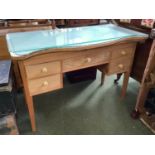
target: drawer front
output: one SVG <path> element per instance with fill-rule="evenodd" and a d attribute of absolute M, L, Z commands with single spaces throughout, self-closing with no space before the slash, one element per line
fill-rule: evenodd
<path fill-rule="evenodd" d="M 110 58 L 110 52 L 106 51 L 96 50 L 96 51 L 92 53 L 93 52 L 86 52 L 80 56 L 73 57 L 65 60 L 63 62 L 63 72 L 67 72 L 70 71 L 84 68 L 89 67 L 96 65 L 103 64 L 108 62 Z"/>
<path fill-rule="evenodd" d="M 28 82 L 30 94 L 33 95 L 31 96 L 47 92 L 54 90 L 59 89 L 63 87 L 62 78 L 62 74 L 57 74 L 55 75 L 49 76 L 37 79 L 29 80 Z"/>
<path fill-rule="evenodd" d="M 111 58 L 112 60 L 115 59 L 122 58 L 131 57 L 133 55 L 135 48 L 132 47 L 134 46 L 129 46 L 131 47 L 122 48 L 118 48 L 117 50 L 117 48 L 112 50 L 112 54 Z"/>
<path fill-rule="evenodd" d="M 50 62 L 41 64 L 33 65 L 26 66 L 26 68 L 27 78 L 30 79 L 42 77 L 54 74 L 60 73 L 61 71 L 61 63 L 58 61 L 54 61 L 56 62 Z"/>
<path fill-rule="evenodd" d="M 129 70 L 131 66 L 132 62 L 132 57 L 128 57 L 123 59 L 121 58 L 116 60 L 110 63 L 107 68 L 107 74 L 122 73 Z"/>

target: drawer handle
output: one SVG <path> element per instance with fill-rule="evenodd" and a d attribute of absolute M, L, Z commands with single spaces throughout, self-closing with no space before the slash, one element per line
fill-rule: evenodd
<path fill-rule="evenodd" d="M 46 72 L 48 71 L 46 67 L 44 67 L 43 69 L 42 67 L 42 72 L 44 73 L 48 73 Z"/>
<path fill-rule="evenodd" d="M 48 82 L 46 81 L 44 81 L 43 84 L 43 86 L 48 86 Z"/>
<path fill-rule="evenodd" d="M 122 69 L 124 68 L 123 64 L 119 64 L 118 66 L 121 70 Z"/>
<path fill-rule="evenodd" d="M 92 60 L 92 59 L 88 57 L 87 59 L 86 57 L 86 59 L 89 64 Z"/>
<path fill-rule="evenodd" d="M 121 51 L 122 56 L 123 55 L 126 55 L 126 51 Z"/>

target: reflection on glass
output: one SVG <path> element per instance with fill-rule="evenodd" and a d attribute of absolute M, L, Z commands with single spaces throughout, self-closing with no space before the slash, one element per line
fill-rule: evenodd
<path fill-rule="evenodd" d="M 124 38 L 135 37 L 147 37 L 147 35 L 146 34 L 127 29 L 116 26 L 112 24 L 108 24 L 106 25 L 102 25 L 73 28 L 56 29 L 52 30 L 35 31 L 31 32 L 23 32 L 13 33 L 7 34 L 7 41 L 9 49 L 10 52 L 15 54 L 18 55 L 29 54 L 35 51 L 38 51 L 50 48 L 62 48 L 77 47 L 87 45 L 91 45 L 101 43 L 106 43 L 110 41 L 116 40 Z"/>

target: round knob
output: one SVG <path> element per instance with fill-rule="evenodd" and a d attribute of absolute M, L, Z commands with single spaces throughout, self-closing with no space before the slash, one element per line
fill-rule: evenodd
<path fill-rule="evenodd" d="M 119 64 L 118 66 L 121 70 L 122 69 L 124 68 L 123 64 Z"/>
<path fill-rule="evenodd" d="M 87 61 L 88 63 L 91 62 L 92 59 L 91 58 L 87 58 Z"/>
<path fill-rule="evenodd" d="M 121 51 L 122 56 L 123 55 L 126 55 L 126 51 Z"/>
<path fill-rule="evenodd" d="M 45 66 L 43 69 L 42 67 L 42 72 L 45 73 L 47 73 L 47 68 Z"/>
<path fill-rule="evenodd" d="M 44 81 L 43 84 L 43 86 L 48 86 L 48 82 L 46 81 Z"/>

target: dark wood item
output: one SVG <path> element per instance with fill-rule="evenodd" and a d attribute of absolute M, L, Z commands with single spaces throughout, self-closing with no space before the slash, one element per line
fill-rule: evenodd
<path fill-rule="evenodd" d="M 151 37 L 147 39 L 144 43 L 138 43 L 136 49 L 134 59 L 133 66 L 131 71 L 131 75 L 130 75 L 131 77 L 139 82 L 141 82 L 143 77 L 144 71 L 149 57 L 151 48 L 153 41 L 152 37 L 155 36 L 152 34 L 154 34 L 151 28 L 146 27 L 141 25 L 141 21 L 143 21 L 140 19 L 132 19 L 130 23 L 121 22 L 120 20 L 115 20 L 116 23 L 120 26 L 131 29 L 136 30 L 140 32 L 144 32 L 145 33 L 150 35 L 148 36 L 152 36 Z"/>
<path fill-rule="evenodd" d="M 140 118 L 140 119 L 149 129 L 155 133 L 155 116 L 151 117 L 147 115 L 147 110 L 144 105 L 145 102 L 147 98 L 148 94 L 150 90 L 151 89 L 155 87 L 155 38 L 155 23 L 153 24 L 151 28 L 147 27 L 141 25 L 142 20 L 132 19 L 130 23 L 123 23 L 119 21 L 121 20 L 117 20 L 117 23 L 122 26 L 125 27 L 149 34 L 150 37 L 143 43 L 142 44 L 138 44 L 136 49 L 135 56 L 131 73 L 131 75 L 129 75 L 140 83 L 140 87 L 139 91 L 135 108 L 131 115 L 134 119 Z"/>
<path fill-rule="evenodd" d="M 55 25 L 58 27 L 64 27 L 66 23 L 65 19 L 55 19 Z"/>
<path fill-rule="evenodd" d="M 42 27 L 47 26 L 53 26 L 53 22 L 52 20 L 44 19 L 18 19 L 20 20 L 14 19 L 15 20 L 11 19 L 13 20 L 2 20 L 1 22 L 0 29 L 4 29 L 17 28 L 32 27 L 30 28 L 35 27 L 41 26 L 39 27 L 44 26 Z"/>
<path fill-rule="evenodd" d="M 148 94 L 150 90 L 155 88 L 155 39 L 151 47 L 150 53 L 146 67 L 146 69 L 145 69 L 141 85 L 137 100 L 136 107 L 135 106 L 136 111 L 140 112 L 140 119 L 149 129 L 155 133 L 155 115 L 154 115 L 151 116 L 147 114 L 147 109 L 144 105 L 146 104 L 144 104 L 147 98 Z"/>
<path fill-rule="evenodd" d="M 95 25 L 99 24 L 99 19 L 67 19 L 66 22 L 66 27 L 76 27 L 79 26 L 77 27 L 82 26 Z"/>

